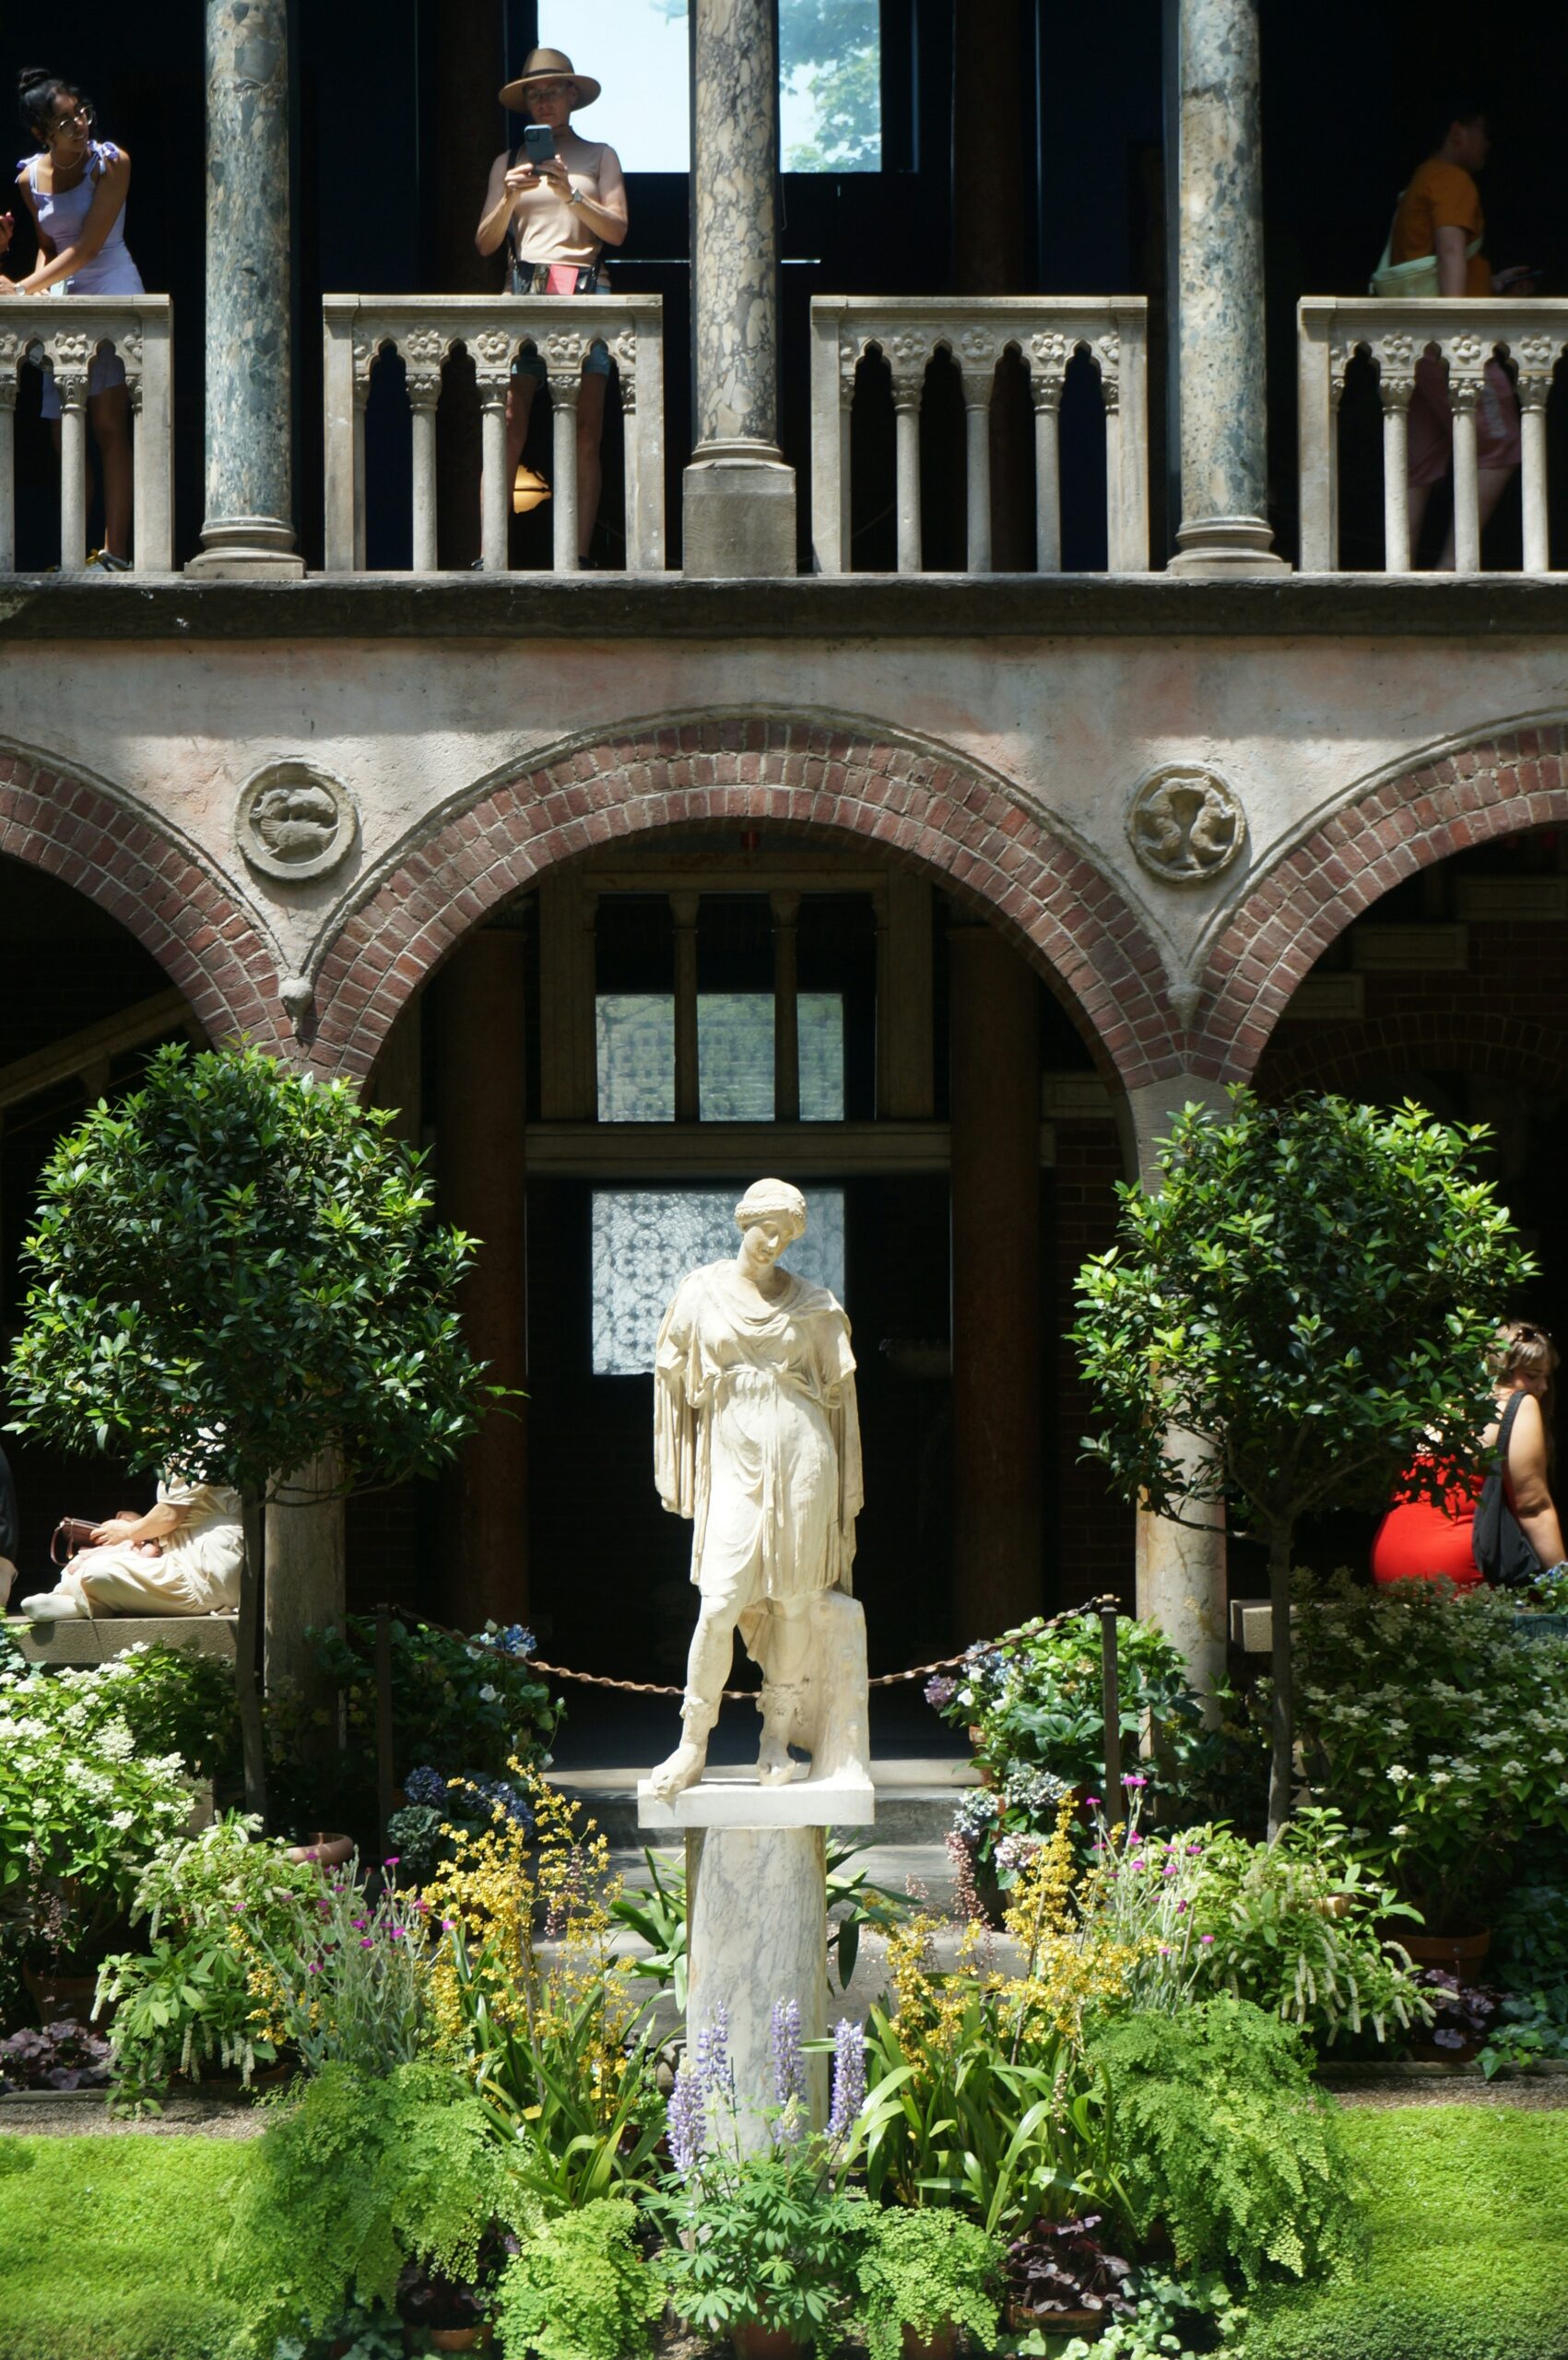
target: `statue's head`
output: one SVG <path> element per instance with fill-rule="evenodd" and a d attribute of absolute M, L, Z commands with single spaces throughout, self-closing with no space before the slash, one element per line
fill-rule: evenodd
<path fill-rule="evenodd" d="M 757 1181 L 749 1188 L 735 1209 L 736 1224 L 743 1231 L 763 1222 L 777 1224 L 784 1233 L 780 1247 L 805 1233 L 808 1223 L 807 1206 L 802 1193 L 791 1185 L 774 1177 Z"/>

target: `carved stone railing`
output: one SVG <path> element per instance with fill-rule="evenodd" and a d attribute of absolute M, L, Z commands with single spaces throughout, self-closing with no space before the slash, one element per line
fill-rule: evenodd
<path fill-rule="evenodd" d="M 171 475 L 172 411 L 171 305 L 169 297 L 0 297 L 0 573 L 15 571 L 15 411 L 21 370 L 34 354 L 49 360 L 61 400 L 61 569 L 82 571 L 87 554 L 88 490 L 87 405 L 90 363 L 100 351 L 112 348 L 124 364 L 133 414 L 134 513 L 133 560 L 137 572 L 170 571 L 173 565 Z"/>
<path fill-rule="evenodd" d="M 927 369 L 937 351 L 945 349 L 961 373 L 966 417 L 968 572 L 987 572 L 992 567 L 989 419 L 998 363 L 1008 350 L 1016 351 L 1029 374 L 1035 420 L 1035 560 L 1042 573 L 1061 571 L 1060 481 L 1057 429 L 1066 374 L 1076 355 L 1085 353 L 1097 372 L 1106 409 L 1106 509 L 1110 571 L 1140 572 L 1149 567 L 1146 303 L 1140 299 L 820 298 L 812 299 L 812 527 L 815 568 L 825 574 L 850 571 L 850 422 L 858 367 L 869 351 L 879 350 L 890 371 L 895 414 L 898 572 L 918 572 L 922 565 L 918 417 Z"/>
<path fill-rule="evenodd" d="M 1383 413 L 1385 571 L 1406 574 L 1411 568 L 1408 496 L 1408 418 L 1418 360 L 1431 351 L 1446 363 L 1454 434 L 1455 559 L 1458 572 L 1480 569 L 1476 413 L 1488 363 L 1494 356 L 1513 364 L 1521 415 L 1524 570 L 1533 574 L 1550 570 L 1546 410 L 1556 362 L 1568 343 L 1568 301 L 1496 298 L 1412 301 L 1306 299 L 1300 305 L 1298 336 L 1301 569 L 1304 572 L 1338 569 L 1338 413 L 1348 369 L 1357 355 L 1366 354 L 1377 374 Z"/>
<path fill-rule="evenodd" d="M 422 574 L 437 571 L 436 409 L 447 359 L 461 345 L 473 360 L 482 413 L 481 568 L 506 571 L 511 489 L 505 467 L 505 404 L 513 360 L 530 345 L 546 366 L 552 405 L 552 486 L 554 570 L 578 570 L 576 411 L 584 364 L 595 341 L 604 341 L 616 365 L 626 423 L 626 539 L 628 570 L 660 571 L 665 565 L 662 301 L 656 297 L 325 297 L 325 570 L 341 572 L 365 569 L 365 409 L 372 370 L 383 354 L 397 352 L 405 362 L 412 426 L 413 571 Z"/>

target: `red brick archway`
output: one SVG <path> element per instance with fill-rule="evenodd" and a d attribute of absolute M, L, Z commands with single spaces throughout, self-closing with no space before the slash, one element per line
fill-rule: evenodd
<path fill-rule="evenodd" d="M 1288 1037 L 1296 1028 L 1275 1032 L 1258 1069 L 1260 1088 L 1272 1099 L 1305 1091 L 1362 1096 L 1370 1086 L 1397 1075 L 1434 1069 L 1490 1077 L 1518 1083 L 1543 1096 L 1562 1091 L 1568 1077 L 1568 1028 L 1508 1013 L 1481 1011 L 1469 1014 L 1445 1009 L 1442 1013 L 1407 1012 L 1353 1024 L 1331 1023 L 1298 1041 Z"/>
<path fill-rule="evenodd" d="M 75 889 L 116 920 L 159 962 L 211 1038 L 243 1032 L 262 1045 L 279 1045 L 289 1038 L 277 998 L 276 963 L 271 952 L 218 877 L 175 840 L 159 831 L 151 816 L 69 773 L 19 752 L 0 754 L 0 852 L 47 872 Z"/>
<path fill-rule="evenodd" d="M 1550 725 L 1482 740 L 1381 783 L 1336 813 L 1270 868 L 1232 914 L 1209 955 L 1205 976 L 1212 996 L 1193 1062 L 1197 1072 L 1234 1080 L 1249 1077 L 1295 988 L 1342 929 L 1398 882 L 1461 850 L 1536 826 L 1568 823 L 1568 727 Z"/>
<path fill-rule="evenodd" d="M 1114 885 L 1083 855 L 990 779 L 938 750 L 804 721 L 756 717 L 674 721 L 576 749 L 477 792 L 470 807 L 443 813 L 426 834 L 415 837 L 343 926 L 317 971 L 315 1061 L 363 1076 L 403 1003 L 487 913 L 555 864 L 631 836 L 665 827 L 784 825 L 827 836 L 867 840 L 929 869 L 1016 938 L 1079 1019 L 1104 1068 L 1130 1089 L 1177 1068 L 1161 955 Z"/>

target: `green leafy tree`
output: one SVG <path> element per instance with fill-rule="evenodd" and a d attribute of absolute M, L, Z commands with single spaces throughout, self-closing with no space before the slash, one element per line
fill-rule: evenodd
<path fill-rule="evenodd" d="M 1394 1113 L 1329 1096 L 1270 1106 L 1237 1089 L 1229 1120 L 1189 1103 L 1159 1150 L 1159 1187 L 1122 1184 L 1118 1243 L 1079 1271 L 1075 1343 L 1102 1420 L 1085 1444 L 1122 1495 L 1181 1522 L 1184 1509 L 1224 1503 L 1236 1527 L 1267 1543 L 1273 1617 L 1271 1835 L 1290 1814 L 1293 1725 L 1289 1598 L 1293 1530 L 1303 1515 L 1335 1506 L 1377 1510 L 1420 1449 L 1418 1488 L 1439 1497 L 1448 1465 L 1474 1461 L 1482 1430 L 1496 1414 L 1487 1355 L 1510 1294 L 1536 1268 L 1474 1162 L 1485 1128 L 1446 1126 L 1409 1102 Z"/>
<path fill-rule="evenodd" d="M 176 1043 L 154 1056 L 143 1085 L 116 1107 L 101 1103 L 59 1141 L 42 1174 L 39 1217 L 23 1250 L 31 1282 L 8 1367 L 17 1433 L 38 1432 L 65 1449 L 111 1454 L 139 1472 L 167 1469 L 242 1493 L 247 1541 L 237 1637 L 237 1672 L 249 1807 L 265 1809 L 261 1718 L 253 1672 L 265 1502 L 296 1471 L 327 1452 L 336 1456 L 342 1491 L 431 1473 L 447 1460 L 495 1392 L 462 1342 L 454 1292 L 473 1255 L 473 1241 L 432 1220 L 431 1191 L 419 1162 L 390 1136 L 391 1115 L 364 1109 L 349 1084 L 319 1080 L 250 1049 L 192 1054 Z"/>
<path fill-rule="evenodd" d="M 881 164 L 880 0 L 778 0 L 779 76 L 793 91 L 802 77 L 816 113 L 816 137 L 792 147 L 785 160 L 789 171 L 810 172 L 877 171 Z M 652 0 L 668 21 L 688 17 L 688 0 Z"/>

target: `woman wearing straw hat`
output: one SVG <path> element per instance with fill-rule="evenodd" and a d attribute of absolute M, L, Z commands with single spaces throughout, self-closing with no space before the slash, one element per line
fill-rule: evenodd
<path fill-rule="evenodd" d="M 621 246 L 628 231 L 626 192 L 619 158 L 612 147 L 584 141 L 570 126 L 572 112 L 598 99 L 601 84 L 576 72 L 564 52 L 536 47 L 520 76 L 499 93 L 501 106 L 552 128 L 556 153 L 534 164 L 504 150 L 493 162 L 476 244 L 488 256 L 506 242 L 510 250 L 509 288 L 517 294 L 591 294 L 604 289 L 600 261 L 605 245 Z M 595 340 L 585 364 L 577 409 L 579 556 L 585 561 L 597 513 L 601 482 L 600 445 L 609 361 L 605 343 Z M 545 363 L 535 354 L 524 354 L 514 365 L 506 414 L 508 475 L 516 476 L 536 386 L 546 377 Z"/>

